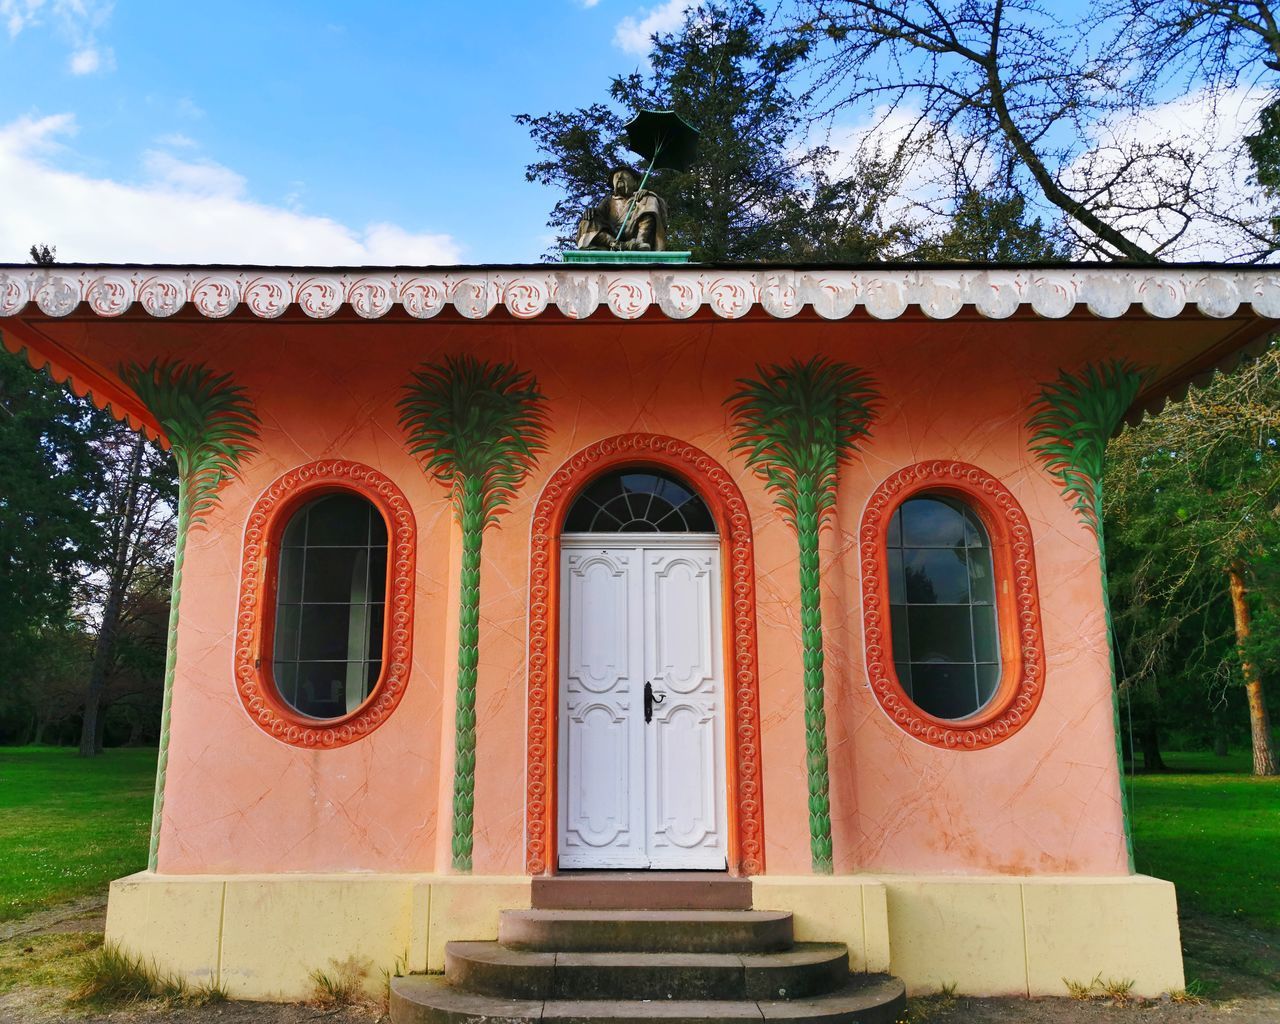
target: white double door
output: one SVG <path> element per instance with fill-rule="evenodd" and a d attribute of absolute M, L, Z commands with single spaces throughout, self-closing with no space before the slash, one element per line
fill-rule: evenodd
<path fill-rule="evenodd" d="M 628 543 L 634 535 L 572 535 L 562 538 L 559 670 L 559 867 L 566 868 L 724 869 L 726 865 L 725 726 L 719 545 L 715 537 L 649 534 Z M 646 682 L 653 691 L 646 722 Z"/>

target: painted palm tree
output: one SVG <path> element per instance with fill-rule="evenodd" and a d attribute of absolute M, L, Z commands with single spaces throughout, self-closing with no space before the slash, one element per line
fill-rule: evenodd
<path fill-rule="evenodd" d="M 765 481 L 785 519 L 797 532 L 800 552 L 801 615 L 812 866 L 815 872 L 831 873 L 832 855 L 824 683 L 824 658 L 820 599 L 819 532 L 834 509 L 838 466 L 850 460 L 870 431 L 880 397 L 872 378 L 861 369 L 815 356 L 808 360 L 757 368 L 757 378 L 738 380 L 739 388 L 728 400 L 735 425 L 734 449 L 745 453 L 747 465 Z"/>
<path fill-rule="evenodd" d="M 399 403 L 401 424 L 409 439 L 409 451 L 420 459 L 426 472 L 451 488 L 454 511 L 462 530 L 462 564 L 460 577 L 458 673 L 455 724 L 455 763 L 453 797 L 452 863 L 455 870 L 470 871 L 472 864 L 476 720 L 475 709 L 478 659 L 480 566 L 483 533 L 509 504 L 546 445 L 545 399 L 532 375 L 506 363 L 493 364 L 465 354 L 419 368 Z"/>
<path fill-rule="evenodd" d="M 206 366 L 156 360 L 145 366 L 130 364 L 120 367 L 121 378 L 136 394 L 163 429 L 178 469 L 177 525 L 163 692 L 160 742 L 147 870 L 156 871 L 163 809 L 170 734 L 172 695 L 176 675 L 177 633 L 186 543 L 191 528 L 203 525 L 205 515 L 217 505 L 222 486 L 237 475 L 245 459 L 255 451 L 259 420 L 242 387 L 233 383 L 231 374 L 217 375 Z"/>
<path fill-rule="evenodd" d="M 1112 685 L 1113 714 L 1121 782 L 1122 813 L 1130 870 L 1134 867 L 1127 792 L 1124 786 L 1124 769 L 1115 656 L 1115 636 L 1109 596 L 1103 517 L 1103 484 L 1107 441 L 1122 421 L 1149 376 L 1150 372 L 1127 361 L 1113 360 L 1099 366 L 1089 365 L 1075 375 L 1062 370 L 1055 382 L 1044 384 L 1027 426 L 1031 432 L 1030 448 L 1062 487 L 1062 493 L 1094 535 L 1098 546 L 1102 593 Z"/>

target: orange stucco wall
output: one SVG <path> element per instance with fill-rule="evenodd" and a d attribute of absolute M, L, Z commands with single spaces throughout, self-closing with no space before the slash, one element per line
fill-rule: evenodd
<path fill-rule="evenodd" d="M 86 321 L 49 324 L 49 334 L 107 368 L 129 358 L 175 355 L 233 373 L 254 399 L 262 419 L 261 450 L 189 541 L 160 870 L 171 873 L 349 870 L 448 870 L 458 539 L 444 488 L 426 478 L 402 445 L 394 402 L 412 367 L 445 354 L 469 351 L 533 371 L 550 402 L 550 449 L 499 527 L 486 533 L 482 578 L 475 872 L 516 873 L 523 871 L 528 576 L 531 512 L 544 481 L 568 456 L 602 437 L 634 430 L 668 434 L 701 447 L 733 473 L 750 506 L 755 538 L 767 871 L 774 874 L 809 871 L 796 541 L 760 482 L 729 449 L 725 396 L 756 364 L 821 353 L 865 367 L 876 377 L 887 402 L 859 461 L 841 470 L 836 521 L 823 538 L 828 718 L 836 871 L 1120 873 L 1126 870 L 1095 541 L 1027 450 L 1026 419 L 1039 382 L 1089 361 L 1117 354 L 1168 369 L 1195 349 L 1194 324 L 1138 320 L 821 322 L 616 320 L 603 313 L 586 323 L 489 321 Z M 894 470 L 931 457 L 974 463 L 1010 487 L 1033 523 L 1046 655 L 1045 694 L 1032 720 L 1007 741 L 980 751 L 947 751 L 913 740 L 887 718 L 866 688 L 856 531 L 869 493 Z M 265 487 L 295 466 L 326 456 L 375 466 L 403 490 L 415 508 L 418 538 L 413 670 L 406 694 L 390 719 L 366 738 L 335 750 L 307 750 L 274 740 L 251 721 L 234 691 L 231 661 L 245 516 Z"/>

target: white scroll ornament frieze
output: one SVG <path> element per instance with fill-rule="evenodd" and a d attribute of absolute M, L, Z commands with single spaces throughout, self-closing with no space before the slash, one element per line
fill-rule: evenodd
<path fill-rule="evenodd" d="M 668 319 L 688 319 L 704 309 L 723 319 L 736 319 L 758 309 L 771 318 L 786 319 L 806 309 L 827 320 L 840 320 L 858 314 L 889 321 L 915 310 L 931 319 L 948 320 L 968 309 L 988 318 L 1003 319 L 1022 311 L 1047 319 L 1059 319 L 1082 307 L 1098 318 L 1116 318 L 1135 310 L 1160 320 L 1176 317 L 1191 308 L 1210 318 L 1231 317 L 1247 304 L 1259 316 L 1280 320 L 1280 269 L 1265 267 L 1044 268 L 996 269 L 970 267 L 915 269 L 900 267 L 854 270 L 816 268 L 720 269 L 667 265 L 648 268 L 556 265 L 486 269 L 360 272 L 181 267 L 102 266 L 0 267 L 0 317 L 21 315 L 33 305 L 46 317 L 65 317 L 81 309 L 101 317 L 120 316 L 136 306 L 154 318 L 170 317 L 186 307 L 206 318 L 225 318 L 242 307 L 252 316 L 270 320 L 295 307 L 312 320 L 330 318 L 346 308 L 367 321 L 382 318 L 398 306 L 417 320 L 435 317 L 449 307 L 466 319 L 484 319 L 500 306 L 513 317 L 530 320 L 553 310 L 574 321 L 597 315 L 602 306 L 619 319 L 638 319 L 655 307 Z"/>

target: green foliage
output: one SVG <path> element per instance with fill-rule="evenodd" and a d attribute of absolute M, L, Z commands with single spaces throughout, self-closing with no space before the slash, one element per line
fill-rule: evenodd
<path fill-rule="evenodd" d="M 768 484 L 789 525 L 799 528 L 799 497 L 802 491 L 812 494 L 820 524 L 835 503 L 835 488 L 838 464 L 850 460 L 868 434 L 881 397 L 871 377 L 860 369 L 816 356 L 806 361 L 795 359 L 788 364 L 757 368 L 757 378 L 738 380 L 739 388 L 728 400 L 735 423 L 734 450 L 745 452 L 747 464 Z"/>
<path fill-rule="evenodd" d="M 1280 199 L 1280 100 L 1274 100 L 1260 111 L 1257 133 L 1245 137 L 1244 142 L 1255 169 L 1255 179 L 1273 203 Z M 1270 222 L 1273 235 L 1280 239 L 1280 216 L 1273 215 Z"/>
<path fill-rule="evenodd" d="M 455 720 L 455 759 L 453 804 L 452 864 L 459 872 L 471 870 L 473 840 L 477 669 L 479 658 L 479 593 L 483 532 L 511 502 L 541 452 L 546 450 L 547 423 L 544 398 L 533 376 L 505 363 L 492 364 L 464 354 L 416 370 L 400 401 L 400 421 L 408 439 L 410 452 L 418 457 L 427 473 L 451 488 L 455 512 L 462 530 L 462 563 L 460 575 L 458 674 Z"/>
<path fill-rule="evenodd" d="M 479 485 L 483 526 L 494 524 L 499 511 L 509 503 L 540 453 L 544 451 L 547 426 L 543 397 L 531 373 L 518 371 L 513 364 L 483 362 L 470 355 L 447 356 L 442 363 L 425 365 L 415 372 L 399 403 L 401 423 L 409 437 L 409 451 L 420 459 L 426 472 L 453 489 L 456 515 L 462 520 L 465 483 L 472 480 Z"/>
<path fill-rule="evenodd" d="M 148 862 L 148 870 L 157 870 L 169 745 L 173 685 L 176 678 L 177 634 L 187 534 L 192 526 L 204 524 L 203 516 L 216 506 L 222 485 L 237 474 L 244 460 L 254 453 L 260 420 L 242 387 L 233 383 L 231 374 L 218 375 L 204 365 L 190 365 L 177 360 L 153 361 L 146 368 L 132 363 L 119 368 L 122 381 L 138 396 L 164 430 L 178 468 L 178 511 L 159 743 L 159 751 Z"/>
<path fill-rule="evenodd" d="M 1027 221 L 1025 197 L 1017 192 L 997 194 L 971 190 L 962 196 L 945 231 L 936 238 L 923 242 L 912 255 L 924 261 L 963 261 L 1013 263 L 1037 263 L 1066 260 L 1071 256 L 1068 249 L 1046 229 L 1040 217 Z"/>
<path fill-rule="evenodd" d="M 1228 568 L 1234 566 L 1246 585 L 1254 625 L 1243 651 L 1269 683 L 1280 669 L 1280 525 L 1280 351 L 1274 343 L 1255 358 L 1248 358 L 1233 374 L 1220 374 L 1113 439 L 1108 446 L 1106 514 L 1118 638 L 1127 684 L 1135 690 L 1134 714 L 1143 730 L 1162 730 L 1195 742 L 1249 742 L 1242 669 L 1229 593 Z"/>
<path fill-rule="evenodd" d="M 844 175 L 832 176 L 833 152 L 808 142 L 809 126 L 787 82 L 803 70 L 804 45 L 779 38 L 769 17 L 751 0 L 691 5 L 679 30 L 655 37 L 645 70 L 612 78 L 607 100 L 573 110 L 515 117 L 528 131 L 543 158 L 527 167 L 526 178 L 562 193 L 547 222 L 559 234 L 555 251 L 572 246 L 579 214 L 607 194 L 610 169 L 635 159 L 621 145 L 622 125 L 640 108 L 674 109 L 701 130 L 698 164 L 684 172 L 656 171 L 649 184 L 668 202 L 670 249 L 691 249 L 694 260 L 868 260 L 880 257 L 901 232 L 883 226 L 879 212 L 883 200 L 895 193 L 899 179 L 891 163 L 864 161 Z"/>
<path fill-rule="evenodd" d="M 0 922 L 68 900 L 103 892 L 108 881 L 139 870 L 145 865 L 149 800 L 155 761 L 155 749 L 113 749 L 91 762 L 78 757 L 74 748 L 0 747 Z"/>
<path fill-rule="evenodd" d="M 850 460 L 868 434 L 881 397 L 871 377 L 859 368 L 813 356 L 810 360 L 757 368 L 757 378 L 739 379 L 739 389 L 727 399 L 734 422 L 734 450 L 745 452 L 747 465 L 766 482 L 786 520 L 796 531 L 800 552 L 801 622 L 812 865 L 816 873 L 832 872 L 832 856 L 824 684 L 824 665 L 818 539 L 822 525 L 834 507 L 838 465 Z"/>
<path fill-rule="evenodd" d="M 163 428 L 176 462 L 190 525 L 203 525 L 203 515 L 216 505 L 218 491 L 225 482 L 235 476 L 244 460 L 256 451 L 254 446 L 260 422 L 243 388 L 233 383 L 231 374 L 217 375 L 205 365 L 190 365 L 177 360 L 155 361 L 144 367 L 132 363 L 119 368 L 122 381 L 133 390 Z"/>
<path fill-rule="evenodd" d="M 74 595 L 81 565 L 92 560 L 104 542 L 101 526 L 93 514 L 107 481 L 93 444 L 110 429 L 110 419 L 27 365 L 25 360 L 0 351 L 0 610 L 0 722 L 6 717 L 6 708 L 19 717 L 27 712 L 15 688 L 41 657 L 43 633 L 64 628 L 72 616 Z"/>
<path fill-rule="evenodd" d="M 1103 522 L 1102 491 L 1107 441 L 1128 411 L 1147 377 L 1147 372 L 1126 361 L 1112 360 L 1098 366 L 1090 364 L 1077 374 L 1061 371 L 1057 381 L 1043 385 L 1039 401 L 1028 424 L 1032 433 L 1030 448 L 1044 462 L 1047 470 L 1058 479 L 1064 496 L 1075 500 L 1073 506 L 1101 543 Z"/>

